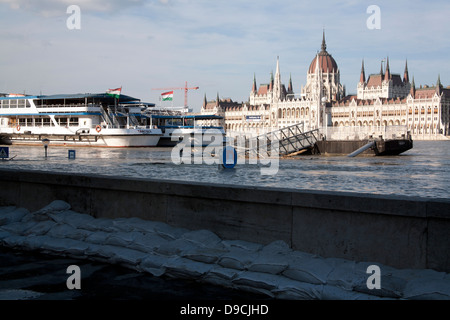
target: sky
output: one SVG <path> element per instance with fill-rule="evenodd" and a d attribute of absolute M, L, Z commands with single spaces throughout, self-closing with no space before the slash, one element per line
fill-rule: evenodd
<path fill-rule="evenodd" d="M 435 85 L 439 74 L 443 86 L 450 85 L 450 43 L 448 33 L 450 29 L 450 1 L 382 0 L 361 1 L 351 0 L 330 1 L 268 0 L 91 0 L 0 0 L 0 92 L 35 94 L 98 93 L 122 86 L 122 93 L 159 105 L 162 89 L 171 88 L 195 87 L 200 89 L 188 91 L 188 105 L 196 112 L 200 111 L 205 94 L 208 100 L 215 100 L 217 95 L 239 102 L 248 101 L 254 75 L 258 85 L 270 82 L 270 72 L 275 72 L 277 56 L 280 62 L 281 80 L 287 86 L 290 75 L 297 94 L 306 83 L 307 69 L 321 45 L 323 31 L 325 31 L 327 50 L 336 61 L 340 70 L 340 79 L 348 94 L 356 93 L 363 58 L 366 75 L 379 72 L 382 60 L 388 57 L 391 73 L 403 74 L 406 59 L 410 77 L 414 77 L 416 86 Z M 185 90 L 175 89 L 173 102 L 162 102 L 163 106 L 183 106 Z M 74 11 L 67 9 L 73 5 L 79 6 L 79 20 L 75 20 Z M 367 9 L 374 4 L 379 8 L 379 13 Z"/>

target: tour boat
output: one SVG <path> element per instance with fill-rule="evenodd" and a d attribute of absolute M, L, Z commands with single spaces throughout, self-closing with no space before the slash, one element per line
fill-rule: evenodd
<path fill-rule="evenodd" d="M 136 103 L 139 99 L 120 94 L 115 96 L 105 93 L 96 94 L 77 94 L 43 95 L 36 96 L 12 94 L 0 94 L 0 136 L 5 141 L 9 141 L 13 144 L 24 144 L 29 145 L 42 143 L 43 139 L 48 139 L 52 145 L 106 147 L 156 147 L 162 135 L 162 131 L 151 123 L 142 126 L 137 117 L 141 112 L 141 105 Z"/>
<path fill-rule="evenodd" d="M 210 145 L 222 145 L 226 134 L 223 126 L 218 125 L 218 123 L 223 117 L 215 115 L 199 115 L 186 113 L 184 114 L 164 114 L 153 112 L 148 115 L 151 120 L 151 122 L 161 129 L 163 134 L 159 141 L 158 146 L 174 146 L 179 143 L 182 142 L 187 145 L 203 147 Z"/>

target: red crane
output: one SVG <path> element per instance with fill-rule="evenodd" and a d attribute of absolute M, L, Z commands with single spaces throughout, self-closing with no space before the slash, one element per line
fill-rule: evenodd
<path fill-rule="evenodd" d="M 154 88 L 151 90 L 184 90 L 185 96 L 184 106 L 187 107 L 188 105 L 188 97 L 187 99 L 188 90 L 197 90 L 199 89 L 198 85 L 197 87 L 192 87 L 188 88 L 188 85 L 186 80 L 185 87 L 181 87 L 163 88 Z"/>

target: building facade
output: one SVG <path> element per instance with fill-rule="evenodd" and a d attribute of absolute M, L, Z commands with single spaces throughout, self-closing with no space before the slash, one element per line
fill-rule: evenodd
<path fill-rule="evenodd" d="M 304 132 L 322 127 L 322 134 L 331 139 L 356 138 L 352 133 L 359 132 L 359 139 L 363 134 L 389 137 L 393 133 L 409 132 L 415 139 L 444 139 L 450 135 L 450 87 L 444 88 L 438 75 L 437 84 L 431 88 L 427 86 L 416 88 L 413 78 L 410 83 L 407 61 L 402 75 L 391 73 L 388 58 L 384 69 L 382 65 L 379 73 L 371 74 L 366 78 L 365 69 L 363 60 L 356 95 L 346 95 L 346 89 L 340 82 L 340 71 L 334 58 L 327 51 L 324 33 L 320 50 L 312 60 L 307 72 L 306 83 L 299 94 L 294 94 L 291 77 L 287 88 L 282 84 L 279 59 L 277 58 L 275 75 L 271 74 L 270 82 L 257 87 L 255 75 L 248 102 L 236 103 L 230 99 L 220 100 L 218 95 L 215 101 L 207 102 L 206 95 L 201 112 L 209 114 L 213 113 L 224 117 L 221 124 L 230 136 L 237 135 L 254 136 L 303 122 Z"/>

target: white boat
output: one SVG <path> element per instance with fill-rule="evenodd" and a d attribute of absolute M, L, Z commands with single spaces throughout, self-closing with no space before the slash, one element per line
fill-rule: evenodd
<path fill-rule="evenodd" d="M 123 104 L 140 100 L 126 95 L 120 95 L 118 99 L 105 93 L 98 94 L 79 94 L 35 96 L 15 95 L 0 95 L 0 136 L 5 140 L 9 140 L 13 144 L 41 144 L 43 139 L 48 139 L 52 145 L 111 147 L 156 147 L 162 135 L 162 130 L 151 124 L 142 126 L 134 114 L 140 114 L 141 110 L 139 104 L 126 106 Z"/>
<path fill-rule="evenodd" d="M 226 134 L 223 127 L 218 125 L 208 125 L 204 123 L 213 122 L 224 118 L 216 115 L 198 115 L 186 113 L 182 114 L 160 114 L 153 112 L 148 115 L 152 123 L 162 130 L 162 135 L 158 144 L 158 146 L 174 146 L 182 141 L 186 144 L 193 146 L 200 146 L 204 147 L 210 145 L 222 145 Z M 218 136 L 220 136 L 220 140 L 217 142 Z M 184 139 L 190 139 L 187 141 Z"/>

